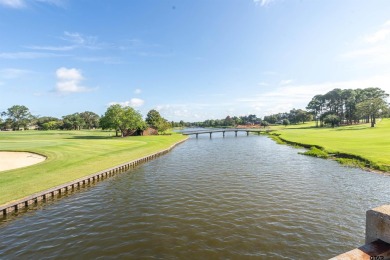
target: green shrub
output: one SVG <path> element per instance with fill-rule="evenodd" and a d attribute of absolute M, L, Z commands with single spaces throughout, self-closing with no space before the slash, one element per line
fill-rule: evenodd
<path fill-rule="evenodd" d="M 278 144 L 285 144 L 287 143 L 282 140 L 282 138 L 281 140 L 279 136 L 275 135 L 269 135 L 271 139 L 272 139 Z"/>
<path fill-rule="evenodd" d="M 347 166 L 362 168 L 365 168 L 366 166 L 365 162 L 356 159 L 344 158 L 336 158 L 335 160 L 341 164 Z"/>
<path fill-rule="evenodd" d="M 327 158 L 329 157 L 328 153 L 320 149 L 317 149 L 319 148 L 313 146 L 312 148 L 311 146 L 311 149 L 303 153 L 300 154 L 302 154 L 315 157 L 320 158 L 328 159 Z"/>

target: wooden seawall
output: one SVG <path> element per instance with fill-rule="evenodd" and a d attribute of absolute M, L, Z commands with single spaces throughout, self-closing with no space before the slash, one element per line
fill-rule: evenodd
<path fill-rule="evenodd" d="M 57 195 L 61 195 L 72 192 L 79 188 L 91 183 L 97 182 L 133 168 L 143 163 L 147 162 L 165 154 L 172 150 L 174 147 L 186 141 L 188 139 L 183 139 L 185 140 L 180 141 L 166 149 L 144 157 L 131 161 L 127 162 L 111 168 L 103 170 L 98 172 L 63 184 L 41 192 L 36 193 L 27 197 L 8 203 L 4 205 L 0 206 L 0 217 L 3 217 L 14 212 L 27 208 L 31 205 L 37 204 L 40 202 L 44 202 L 49 199 L 55 198 Z"/>

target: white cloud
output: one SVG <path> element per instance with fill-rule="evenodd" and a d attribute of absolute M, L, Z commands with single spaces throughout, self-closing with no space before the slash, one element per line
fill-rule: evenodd
<path fill-rule="evenodd" d="M 155 107 L 156 110 L 159 111 L 162 116 L 168 120 L 181 121 L 179 120 L 190 121 L 202 121 L 208 119 L 216 119 L 225 118 L 229 114 L 232 116 L 236 114 L 236 107 L 237 103 L 231 102 L 221 103 L 218 102 L 209 104 L 205 103 L 197 103 L 175 104 L 162 104 Z"/>
<path fill-rule="evenodd" d="M 390 65 L 390 20 L 385 23 L 382 26 L 378 31 L 367 36 L 360 38 L 359 42 L 358 47 L 353 48 L 345 53 L 341 54 L 341 59 L 345 61 L 353 60 L 353 66 L 363 66 L 363 68 L 371 67 L 376 66 L 380 66 L 379 69 L 381 69 L 383 65 Z"/>
<path fill-rule="evenodd" d="M 294 81 L 290 79 L 287 80 L 281 80 L 279 84 L 282 85 L 288 85 L 292 83 Z"/>
<path fill-rule="evenodd" d="M 64 5 L 64 1 L 62 0 L 36 0 L 32 1 L 20 0 L 0 0 L 0 5 L 6 6 L 6 7 L 18 9 L 25 8 L 27 5 L 27 3 L 31 3 L 34 2 L 47 4 L 54 5 L 59 7 L 63 7 Z"/>
<path fill-rule="evenodd" d="M 203 121 L 207 119 L 219 119 L 224 118 L 228 115 L 235 116 L 255 114 L 259 117 L 276 113 L 287 112 L 294 108 L 299 109 L 304 109 L 313 97 L 318 94 L 324 94 L 336 88 L 346 89 L 351 88 L 351 89 L 372 87 L 378 87 L 390 94 L 390 74 L 385 74 L 369 77 L 363 77 L 349 80 L 337 81 L 316 82 L 311 84 L 300 84 L 296 81 L 290 85 L 279 85 L 277 82 L 275 88 L 264 92 L 263 88 L 259 88 L 259 92 L 245 96 L 245 92 L 240 98 L 227 99 L 223 102 L 170 104 L 161 104 L 154 108 L 160 112 L 163 117 L 169 120 L 179 121 L 181 120 L 193 122 L 194 121 Z"/>
<path fill-rule="evenodd" d="M 12 79 L 19 78 L 27 74 L 31 73 L 31 71 L 19 69 L 9 68 L 5 69 L 0 70 L 0 78 L 8 79 Z"/>
<path fill-rule="evenodd" d="M 39 2 L 52 5 L 60 7 L 64 7 L 65 4 L 63 0 L 36 0 L 34 1 Z"/>
<path fill-rule="evenodd" d="M 137 98 L 132 98 L 130 101 L 130 106 L 135 107 L 139 107 L 143 105 L 144 104 L 144 100 Z"/>
<path fill-rule="evenodd" d="M 75 32 L 69 32 L 65 31 L 64 33 L 65 37 L 63 39 L 80 45 L 85 43 L 86 41 L 83 36 L 79 33 Z"/>
<path fill-rule="evenodd" d="M 81 48 L 96 49 L 101 49 L 104 44 L 98 42 L 98 38 L 96 36 L 92 36 L 84 35 L 80 33 L 76 32 L 70 32 L 64 31 L 64 36 L 60 39 L 62 39 L 68 42 L 72 43 L 72 45 L 76 45 L 75 47 Z"/>
<path fill-rule="evenodd" d="M 139 51 L 135 53 L 138 55 L 144 57 L 161 58 L 168 58 L 174 56 L 174 53 L 170 53 L 154 52 L 143 51 Z"/>
<path fill-rule="evenodd" d="M 134 93 L 136 94 L 140 94 L 142 92 L 141 89 L 135 89 Z"/>
<path fill-rule="evenodd" d="M 38 45 L 32 46 L 26 46 L 26 48 L 34 50 L 49 51 L 71 51 L 79 48 L 96 49 L 101 49 L 104 45 L 105 44 L 97 42 L 97 37 L 91 36 L 86 36 L 82 34 L 75 32 L 69 32 L 65 31 L 60 39 L 68 43 L 69 43 L 69 45 L 65 45 L 53 46 L 48 45 L 36 46 Z"/>
<path fill-rule="evenodd" d="M 60 67 L 62 68 L 57 69 L 56 74 L 57 78 L 56 91 L 59 93 L 71 93 L 86 92 L 92 90 L 92 89 L 85 87 L 80 85 L 81 81 L 85 79 L 82 75 L 81 71 L 74 68 L 69 69 L 64 67 Z"/>
<path fill-rule="evenodd" d="M 119 64 L 123 63 L 119 58 L 106 56 L 96 56 L 82 57 L 78 56 L 74 59 L 84 62 L 96 62 L 108 64 Z"/>
<path fill-rule="evenodd" d="M 375 46 L 351 51 L 346 53 L 341 56 L 342 60 L 353 60 L 353 66 L 360 66 L 369 67 L 378 66 L 382 67 L 384 65 L 390 65 L 390 43 L 386 44 L 375 45 Z"/>
<path fill-rule="evenodd" d="M 45 58 L 60 57 L 64 57 L 69 55 L 60 55 L 52 53 L 36 52 L 3 52 L 5 53 L 0 53 L 0 58 L 7 59 L 30 59 Z"/>
<path fill-rule="evenodd" d="M 72 81 L 62 81 L 58 82 L 57 83 L 56 88 L 57 92 L 62 93 L 73 93 L 84 92 L 88 91 L 88 88 L 81 86 L 78 85 L 78 82 Z"/>
<path fill-rule="evenodd" d="M 388 29 L 383 29 L 379 31 L 374 34 L 367 37 L 366 40 L 367 42 L 372 43 L 376 43 L 382 41 L 386 39 L 389 34 L 390 36 L 390 28 L 386 28 Z"/>
<path fill-rule="evenodd" d="M 12 8 L 24 8 L 25 6 L 25 2 L 22 0 L 0 0 L 0 5 L 1 5 Z"/>
<path fill-rule="evenodd" d="M 193 114 L 189 112 L 189 110 L 188 105 L 176 104 L 172 105 L 170 104 L 167 104 L 163 105 L 158 105 L 156 108 L 156 110 L 160 112 L 163 116 L 163 117 L 174 118 L 181 118 L 185 119 L 193 116 Z"/>
<path fill-rule="evenodd" d="M 320 94 L 324 94 L 336 88 L 347 89 L 349 88 L 354 89 L 359 88 L 378 87 L 384 90 L 388 93 L 390 93 L 390 74 L 384 74 L 361 79 L 341 81 L 317 83 L 313 84 L 301 85 L 298 84 L 286 86 L 281 86 L 272 91 L 271 91 L 246 98 L 240 98 L 236 100 L 239 106 L 247 105 L 253 110 L 258 111 L 263 114 L 261 116 L 282 112 L 286 112 L 293 108 L 305 108 L 306 106 L 315 95 Z"/>
<path fill-rule="evenodd" d="M 364 38 L 365 41 L 369 43 L 374 44 L 385 40 L 390 34 L 390 20 L 388 21 L 381 26 L 383 27 L 374 33 L 365 37 Z"/>
<path fill-rule="evenodd" d="M 353 50 L 343 54 L 342 57 L 345 58 L 352 58 L 352 59 L 356 58 L 369 57 L 380 55 L 386 52 L 387 50 L 385 46 L 376 46 L 374 47 L 365 48 L 363 49 Z"/>
<path fill-rule="evenodd" d="M 69 69 L 62 67 L 63 68 L 59 68 L 56 72 L 57 77 L 59 80 L 68 81 L 68 80 L 79 81 L 83 80 L 83 76 L 81 75 L 81 71 L 78 70 L 74 68 L 70 69 Z"/>
<path fill-rule="evenodd" d="M 139 107 L 141 107 L 145 102 L 144 100 L 137 98 L 133 98 L 128 101 L 120 102 L 111 102 L 107 105 L 111 105 L 118 104 L 122 106 L 129 106 L 134 108 Z"/>
<path fill-rule="evenodd" d="M 28 47 L 29 49 L 38 50 L 57 51 L 69 51 L 74 49 L 78 46 L 74 45 L 70 45 L 66 46 L 30 46 Z"/>
<path fill-rule="evenodd" d="M 270 4 L 270 3 L 274 1 L 275 0 L 255 0 L 253 1 L 257 4 L 260 4 L 262 6 L 266 6 Z"/>

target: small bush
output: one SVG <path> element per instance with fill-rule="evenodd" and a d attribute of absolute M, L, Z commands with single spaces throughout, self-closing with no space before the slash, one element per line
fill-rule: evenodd
<path fill-rule="evenodd" d="M 302 154 L 315 157 L 320 158 L 328 159 L 327 158 L 329 157 L 328 153 L 322 150 L 315 147 L 311 147 L 311 149 L 303 153 Z"/>
<path fill-rule="evenodd" d="M 281 138 L 280 140 L 279 136 L 275 135 L 269 135 L 271 139 L 272 139 L 278 144 L 286 144 L 286 142 L 284 142 Z"/>
<path fill-rule="evenodd" d="M 359 161 L 361 160 L 346 158 L 336 158 L 335 160 L 341 164 L 347 166 L 362 168 L 365 168 L 366 166 L 365 162 Z"/>

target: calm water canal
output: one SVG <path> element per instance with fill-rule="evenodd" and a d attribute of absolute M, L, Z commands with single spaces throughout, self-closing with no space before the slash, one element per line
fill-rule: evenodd
<path fill-rule="evenodd" d="M 248 258 L 267 259 L 325 259 L 364 244 L 365 210 L 390 202 L 390 177 L 343 167 L 332 161 L 313 158 L 297 154 L 299 150 L 288 146 L 278 145 L 266 137 L 241 133 L 235 138 L 233 132 L 224 137 L 214 134 L 211 140 L 207 134 L 197 139 L 191 138 L 168 154 L 129 172 L 119 175 L 69 196 L 0 223 L 0 259 L 119 259 L 244 259 Z"/>

